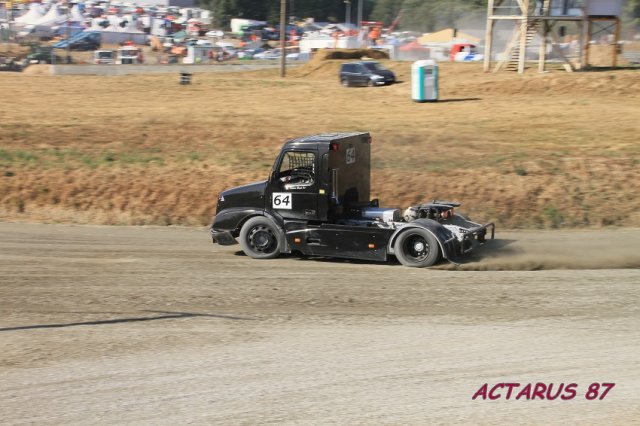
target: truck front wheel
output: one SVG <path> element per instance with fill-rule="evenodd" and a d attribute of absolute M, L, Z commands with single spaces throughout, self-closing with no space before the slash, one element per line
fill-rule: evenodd
<path fill-rule="evenodd" d="M 419 228 L 412 228 L 399 235 L 393 246 L 395 254 L 400 263 L 406 266 L 413 267 L 426 267 L 431 266 L 439 260 L 440 256 L 440 250 L 439 245 L 435 237 L 429 231 Z"/>
<path fill-rule="evenodd" d="M 270 219 L 262 216 L 257 216 L 248 220 L 241 229 L 239 237 L 241 248 L 246 255 L 255 259 L 269 259 L 277 257 L 280 253 L 281 245 L 281 237 L 280 232 Z"/>

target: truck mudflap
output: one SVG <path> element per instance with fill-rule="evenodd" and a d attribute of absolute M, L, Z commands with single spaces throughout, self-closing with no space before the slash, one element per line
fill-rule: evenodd
<path fill-rule="evenodd" d="M 216 230 L 211 227 L 210 232 L 212 237 L 212 241 L 214 244 L 217 243 L 221 245 L 233 245 L 238 243 L 230 231 Z"/>

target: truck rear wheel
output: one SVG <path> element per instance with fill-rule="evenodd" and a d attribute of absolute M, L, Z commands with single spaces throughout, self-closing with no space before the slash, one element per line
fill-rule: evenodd
<path fill-rule="evenodd" d="M 239 237 L 241 248 L 246 255 L 255 259 L 269 259 L 277 257 L 280 254 L 282 242 L 281 234 L 273 222 L 267 218 L 262 216 L 257 216 L 248 220 L 241 229 Z"/>
<path fill-rule="evenodd" d="M 426 267 L 434 265 L 440 259 L 440 248 L 436 239 L 431 233 L 424 229 L 418 228 L 412 228 L 400 234 L 394 244 L 394 249 L 395 255 L 401 264 L 411 267 Z"/>

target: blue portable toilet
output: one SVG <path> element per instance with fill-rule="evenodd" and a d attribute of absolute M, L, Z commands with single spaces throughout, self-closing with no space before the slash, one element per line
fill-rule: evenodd
<path fill-rule="evenodd" d="M 412 99 L 416 102 L 434 102 L 438 100 L 438 64 L 433 60 L 420 60 L 413 63 L 411 72 L 412 78 Z"/>

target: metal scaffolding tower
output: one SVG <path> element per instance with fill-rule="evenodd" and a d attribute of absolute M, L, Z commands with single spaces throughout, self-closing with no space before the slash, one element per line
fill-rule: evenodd
<path fill-rule="evenodd" d="M 484 70 L 496 72 L 502 69 L 515 70 L 519 73 L 523 73 L 525 69 L 526 51 L 536 36 L 540 39 L 538 58 L 538 70 L 543 73 L 547 60 L 547 49 L 549 44 L 557 57 L 562 60 L 567 71 L 583 68 L 589 65 L 589 44 L 596 33 L 594 29 L 602 31 L 614 28 L 612 45 L 617 46 L 620 32 L 620 20 L 615 6 L 608 8 L 614 1 L 604 5 L 606 0 L 488 0 L 488 6 L 485 41 Z M 578 28 L 578 61 L 571 61 L 559 47 L 560 41 L 554 29 L 557 23 L 575 22 Z M 494 45 L 494 32 L 496 24 L 501 21 L 509 21 L 515 23 L 513 34 L 502 55 L 491 70 Z M 613 50 L 612 67 L 616 66 L 617 50 L 615 46 Z M 591 15 L 590 11 L 612 13 Z M 603 28 L 602 22 L 609 24 Z"/>

